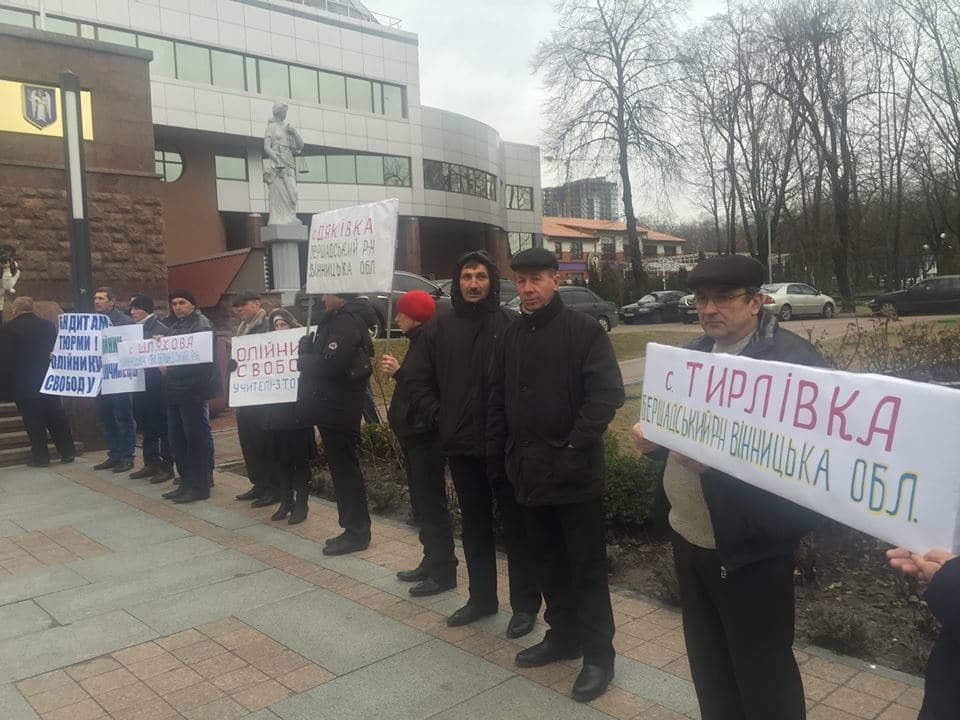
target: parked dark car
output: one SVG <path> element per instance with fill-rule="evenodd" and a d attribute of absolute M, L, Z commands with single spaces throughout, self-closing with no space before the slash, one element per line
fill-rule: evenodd
<path fill-rule="evenodd" d="M 900 315 L 921 314 L 960 313 L 960 275 L 946 275 L 925 279 L 906 289 L 880 294 L 868 303 L 868 307 L 875 314 L 894 318 Z"/>
<path fill-rule="evenodd" d="M 597 294 L 585 287 L 568 285 L 562 285 L 559 290 L 563 303 L 573 309 L 590 315 L 595 318 L 604 330 L 608 332 L 619 323 L 616 306 L 612 303 L 601 298 Z M 520 312 L 520 297 L 518 296 L 505 305 L 516 312 Z"/>
<path fill-rule="evenodd" d="M 666 321 L 675 321 L 680 319 L 679 311 L 682 298 L 686 295 L 686 291 L 656 291 L 642 297 L 635 302 L 621 307 L 619 311 L 619 319 L 626 324 L 642 322 L 660 323 Z"/>
<path fill-rule="evenodd" d="M 699 321 L 699 317 L 696 306 L 693 293 L 684 296 L 679 303 L 678 310 L 679 319 L 685 324 L 691 324 Z"/>
<path fill-rule="evenodd" d="M 507 304 L 517 296 L 516 284 L 513 280 L 505 279 L 501 279 L 500 283 L 500 300 L 501 304 Z M 452 279 L 442 279 L 434 282 L 448 295 L 451 295 L 451 291 Z"/>
<path fill-rule="evenodd" d="M 421 290 L 433 296 L 436 302 L 438 312 L 443 312 L 451 309 L 451 303 L 450 296 L 437 285 L 429 280 L 419 275 L 404 271 L 395 271 L 393 279 L 392 303 L 389 310 L 392 332 L 398 331 L 396 324 L 392 322 L 396 312 L 396 301 L 405 293 L 414 290 Z M 367 297 L 377 316 L 377 323 L 369 329 L 373 337 L 385 337 L 386 322 L 388 315 L 388 293 L 371 293 Z M 301 310 L 297 313 L 302 322 L 305 318 L 308 296 L 304 293 L 299 293 L 297 299 L 297 304 Z M 317 301 L 314 305 L 313 317 L 317 318 L 323 311 L 321 302 Z"/>

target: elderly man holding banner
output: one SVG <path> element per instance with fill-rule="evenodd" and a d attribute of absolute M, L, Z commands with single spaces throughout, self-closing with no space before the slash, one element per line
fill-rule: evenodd
<path fill-rule="evenodd" d="M 649 456 L 666 460 L 663 482 L 671 507 L 669 515 L 681 601 L 686 647 L 703 720 L 800 720 L 806 716 L 802 680 L 792 650 L 794 635 L 794 551 L 803 535 L 812 527 L 815 516 L 797 505 L 690 458 L 649 442 L 639 423 L 633 429 L 638 448 Z M 763 265 L 750 257 L 733 255 L 714 257 L 698 264 L 688 277 L 704 334 L 685 347 L 704 353 L 724 353 L 811 366 L 825 366 L 823 358 L 810 343 L 779 326 L 774 316 L 763 310 Z"/>

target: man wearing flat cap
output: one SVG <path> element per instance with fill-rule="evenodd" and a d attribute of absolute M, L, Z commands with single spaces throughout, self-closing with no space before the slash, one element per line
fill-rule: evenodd
<path fill-rule="evenodd" d="M 248 478 L 252 485 L 250 489 L 236 496 L 236 500 L 252 500 L 251 507 L 264 507 L 280 502 L 280 493 L 272 474 L 272 449 L 270 445 L 271 434 L 264 430 L 263 423 L 266 413 L 261 405 L 236 408 L 237 432 Z M 232 301 L 233 310 L 240 322 L 236 333 L 237 337 L 271 332 L 271 328 L 259 294 L 248 290 L 238 294 Z M 231 359 L 231 372 L 235 369 Z"/>
<path fill-rule="evenodd" d="M 806 717 L 802 681 L 792 650 L 794 635 L 794 552 L 801 538 L 812 526 L 816 516 L 792 503 L 645 439 L 638 424 L 633 431 L 638 448 L 649 456 L 666 461 L 662 482 L 670 505 L 669 515 L 680 594 L 686 647 L 703 720 L 801 720 Z M 780 327 L 775 316 L 763 309 L 763 266 L 751 257 L 727 254 L 698 263 L 688 278 L 704 334 L 687 345 L 687 349 L 822 367 L 825 360 L 809 342 Z"/>
<path fill-rule="evenodd" d="M 605 476 L 603 434 L 625 397 L 621 373 L 608 335 L 594 318 L 565 307 L 560 297 L 556 255 L 540 247 L 519 252 L 511 261 L 521 302 L 521 318 L 505 329 L 491 361 L 487 441 L 491 482 L 505 474 L 514 490 L 536 558 L 537 571 L 546 606 L 544 617 L 549 626 L 543 641 L 518 653 L 515 661 L 518 667 L 535 667 L 583 656 L 583 666 L 572 687 L 572 698 L 585 703 L 604 693 L 613 677 L 615 653 L 612 643 L 615 629 L 608 587 L 603 496 Z"/>
<path fill-rule="evenodd" d="M 130 474 L 130 479 L 148 479 L 151 484 L 160 484 L 173 479 L 173 458 L 169 443 L 166 402 L 163 394 L 161 372 L 156 368 L 144 369 L 145 380 L 145 392 L 133 393 L 133 407 L 137 425 L 142 437 L 143 468 Z M 155 305 L 152 298 L 144 294 L 135 294 L 130 301 L 130 317 L 141 326 L 144 340 L 168 334 L 168 328 L 154 314 Z"/>

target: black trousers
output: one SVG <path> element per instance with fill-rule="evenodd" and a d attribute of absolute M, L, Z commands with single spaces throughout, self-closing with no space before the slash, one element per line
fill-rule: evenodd
<path fill-rule="evenodd" d="M 452 523 L 449 511 L 446 491 L 445 460 L 441 451 L 439 440 L 435 435 L 430 434 L 402 440 L 412 511 L 419 525 L 419 539 L 423 547 L 424 555 L 422 565 L 427 571 L 430 577 L 442 583 L 454 580 L 458 561 L 455 555 Z"/>
<path fill-rule="evenodd" d="M 602 498 L 566 505 L 523 507 L 523 516 L 529 538 L 534 548 L 539 579 L 546 605 L 544 619 L 550 625 L 545 638 L 561 647 L 582 649 L 585 663 L 607 668 L 613 668 L 615 652 L 612 642 L 615 630 L 608 582 L 604 516 Z"/>
<path fill-rule="evenodd" d="M 451 456 L 448 460 L 461 511 L 463 527 L 462 541 L 469 579 L 469 602 L 486 610 L 495 610 L 498 606 L 496 552 L 494 522 L 494 498 L 500 514 L 508 558 L 508 574 L 511 606 L 514 613 L 522 612 L 536 614 L 540 609 L 541 597 L 536 575 L 534 555 L 525 535 L 523 523 L 513 490 L 506 479 L 492 486 L 487 477 L 485 459 L 481 457 Z"/>
<path fill-rule="evenodd" d="M 272 452 L 271 463 L 271 485 L 277 490 L 281 497 L 292 499 L 294 492 L 307 493 L 309 489 L 310 475 L 310 463 L 316 454 L 316 447 L 313 427 L 305 428 L 274 430 L 269 431 Z"/>
<path fill-rule="evenodd" d="M 271 433 L 261 428 L 260 422 L 259 411 L 258 407 L 242 407 L 237 409 L 236 416 L 238 437 L 249 480 L 260 494 L 279 494 L 279 489 L 274 487 L 272 479 L 273 453 L 271 446 Z"/>
<path fill-rule="evenodd" d="M 757 562 L 729 572 L 723 571 L 718 552 L 693 546 L 674 533 L 673 543 L 680 593 L 686 647 L 703 720 L 803 720 L 806 716 L 802 681 L 793 653 L 795 602 L 793 582 L 794 560 L 793 556 L 781 556 Z"/>
<path fill-rule="evenodd" d="M 146 391 L 132 394 L 134 414 L 138 428 L 142 436 L 142 452 L 144 466 L 172 466 L 173 460 L 169 441 L 167 411 L 165 401 L 161 393 Z"/>
<path fill-rule="evenodd" d="M 358 461 L 357 450 L 359 443 L 359 431 L 334 429 L 320 427 L 319 430 L 327 463 L 331 473 L 338 510 L 339 523 L 349 537 L 368 543 L 371 535 L 371 525 L 365 489 L 365 483 Z"/>
<path fill-rule="evenodd" d="M 47 395 L 37 394 L 30 397 L 16 400 L 16 405 L 21 415 L 31 446 L 31 461 L 43 465 L 49 462 L 49 453 L 47 443 L 47 431 L 62 458 L 73 458 L 76 452 L 72 434 L 59 397 Z"/>

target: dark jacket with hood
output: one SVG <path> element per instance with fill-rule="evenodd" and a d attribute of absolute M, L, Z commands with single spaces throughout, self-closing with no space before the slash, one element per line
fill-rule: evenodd
<path fill-rule="evenodd" d="M 718 553 L 725 569 L 731 571 L 761 560 L 793 553 L 802 536 L 813 528 L 820 516 L 798 505 L 711 467 L 701 477 L 704 497 L 710 513 Z M 813 345 L 797 335 L 780 327 L 776 318 L 768 311 L 761 311 L 758 326 L 749 343 L 741 352 L 740 356 L 824 368 L 827 363 Z M 714 346 L 714 339 L 704 335 L 688 343 L 685 348 L 710 353 Z M 656 459 L 665 459 L 668 451 L 663 448 L 650 456 Z"/>
<path fill-rule="evenodd" d="M 934 644 L 927 664 L 924 700 L 918 720 L 954 720 L 960 711 L 960 626 L 960 556 L 947 562 L 934 576 L 925 594 L 925 599 L 930 609 L 941 624 L 941 632 Z"/>
<path fill-rule="evenodd" d="M 222 392 L 220 376 L 215 362 L 167 367 L 164 376 L 164 391 L 167 403 L 172 406 L 200 402 L 219 396 Z M 190 334 L 207 331 L 213 334 L 213 328 L 210 322 L 198 309 L 181 319 L 172 315 L 168 335 L 173 336 Z M 216 349 L 216 338 L 214 334 L 213 344 Z"/>
<path fill-rule="evenodd" d="M 319 320 L 315 335 L 307 335 L 300 341 L 298 362 L 300 373 L 298 387 L 297 412 L 301 418 L 321 428 L 358 431 L 366 392 L 367 379 L 351 380 L 347 373 L 360 353 L 372 357 L 373 345 L 368 329 L 375 314 L 365 298 L 350 299 L 341 309 L 324 313 Z"/>
<path fill-rule="evenodd" d="M 0 383 L 3 387 L 3 396 L 15 400 L 26 400 L 36 397 L 39 393 L 50 362 L 50 355 L 54 348 L 58 332 L 54 324 L 32 312 L 24 312 L 0 326 Z"/>
<path fill-rule="evenodd" d="M 488 255 L 480 250 L 465 253 L 458 261 L 451 286 L 452 312 L 436 314 L 424 327 L 418 350 L 419 360 L 410 376 L 411 392 L 419 411 L 439 433 L 445 455 L 482 457 L 486 456 L 486 403 L 488 391 L 487 374 L 493 349 L 504 328 L 517 317 L 515 313 L 500 306 L 499 297 L 500 278 L 496 266 Z M 490 293 L 481 301 L 473 303 L 464 299 L 460 287 L 460 276 L 464 265 L 482 263 L 490 274 Z"/>
<path fill-rule="evenodd" d="M 134 322 L 132 318 L 115 307 L 104 314 L 109 318 L 113 326 L 122 326 L 134 324 Z"/>
<path fill-rule="evenodd" d="M 406 332 L 409 343 L 406 355 L 398 370 L 393 375 L 395 386 L 388 412 L 388 421 L 395 434 L 402 444 L 409 445 L 434 435 L 430 419 L 418 412 L 411 393 L 410 377 L 414 372 L 417 362 L 421 361 L 418 351 L 419 340 L 423 331 L 423 325 L 419 325 Z"/>
<path fill-rule="evenodd" d="M 594 318 L 564 306 L 558 292 L 546 307 L 525 315 L 505 329 L 491 363 L 488 421 L 488 452 L 490 468 L 505 462 L 506 474 L 514 488 L 519 504 L 531 506 L 577 503 L 600 497 L 605 485 L 603 434 L 625 397 L 621 373 L 609 338 Z"/>

